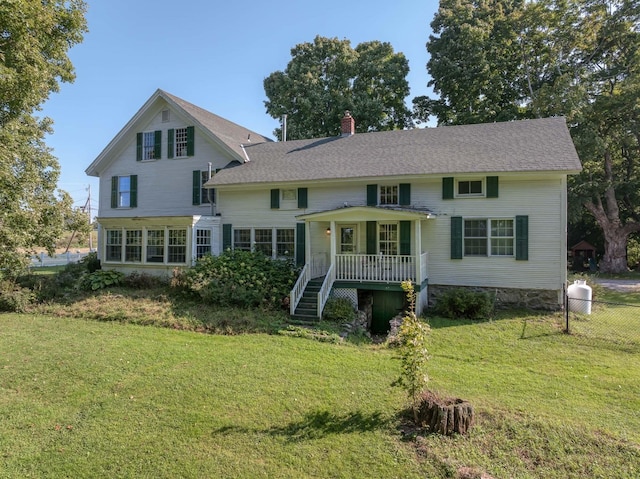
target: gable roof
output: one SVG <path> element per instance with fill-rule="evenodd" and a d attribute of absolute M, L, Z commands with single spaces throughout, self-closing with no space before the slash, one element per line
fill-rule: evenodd
<path fill-rule="evenodd" d="M 209 139 L 228 152 L 233 159 L 242 162 L 246 160 L 242 145 L 251 141 L 266 143 L 272 142 L 272 140 L 262 135 L 199 107 L 165 91 L 158 89 L 145 103 L 104 149 L 85 171 L 90 176 L 99 176 L 103 162 L 112 160 L 109 155 L 134 128 L 139 127 L 138 123 L 147 111 L 155 106 L 159 101 L 164 100 L 169 107 L 180 112 Z"/>
<path fill-rule="evenodd" d="M 300 182 L 352 178 L 369 178 L 417 175 L 446 175 L 470 173 L 531 172 L 551 172 L 576 173 L 582 168 L 564 118 L 558 117 L 497 123 L 366 133 L 349 136 L 244 145 L 249 161 L 235 168 L 219 171 L 207 185 L 215 186 L 256 183 Z"/>

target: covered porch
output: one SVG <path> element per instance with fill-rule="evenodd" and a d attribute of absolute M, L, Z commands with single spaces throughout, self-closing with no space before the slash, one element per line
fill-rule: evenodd
<path fill-rule="evenodd" d="M 305 264 L 300 277 L 291 294 L 290 301 L 290 311 L 294 314 L 309 281 L 315 278 L 324 278 L 317 298 L 316 317 L 320 317 L 332 287 L 337 284 L 357 288 L 386 284 L 399 286 L 402 281 L 411 280 L 419 290 L 428 280 L 428 253 L 422 250 L 422 222 L 434 217 L 428 210 L 403 207 L 374 207 L 366 206 L 352 207 L 346 206 L 338 209 L 302 215 L 297 218 L 304 221 L 305 241 Z M 422 308 L 421 302 L 416 307 L 418 314 Z"/>

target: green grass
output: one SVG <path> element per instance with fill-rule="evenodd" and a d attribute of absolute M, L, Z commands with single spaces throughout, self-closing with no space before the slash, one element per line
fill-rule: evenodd
<path fill-rule="evenodd" d="M 477 423 L 468 436 L 451 438 L 418 434 L 404 426 L 406 396 L 392 385 L 400 370 L 394 351 L 380 345 L 337 344 L 275 334 L 236 334 L 245 331 L 277 332 L 282 316 L 229 310 L 207 311 L 159 296 L 159 291 L 131 293 L 120 290 L 47 307 L 32 315 L 0 314 L 0 418 L 0 477 L 292 477 L 382 477 L 479 478 L 483 472 L 494 477 L 541 478 L 635 478 L 640 476 L 640 376 L 638 343 L 624 343 L 562 333 L 563 316 L 508 312 L 486 322 L 456 321 L 430 318 L 430 388 L 444 395 L 464 398 L 475 406 Z M 223 336 L 176 329 L 198 329 L 202 331 L 233 333 Z M 140 327 L 150 322 L 170 328 Z M 89 320 L 72 317 L 84 310 Z M 218 326 L 226 314 L 227 330 Z M 100 303 L 107 313 L 100 318 Z"/>

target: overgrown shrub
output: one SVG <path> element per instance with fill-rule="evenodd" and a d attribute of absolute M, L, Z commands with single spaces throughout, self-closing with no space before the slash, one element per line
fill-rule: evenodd
<path fill-rule="evenodd" d="M 11 312 L 24 312 L 34 299 L 34 294 L 30 289 L 21 287 L 21 286 L 10 281 L 0 281 L 0 311 Z"/>
<path fill-rule="evenodd" d="M 350 323 L 354 321 L 356 314 L 356 312 L 351 301 L 346 298 L 329 298 L 325 304 L 323 312 L 323 319 L 327 321 L 342 323 Z"/>
<path fill-rule="evenodd" d="M 207 303 L 223 306 L 262 307 L 277 309 L 281 308 L 297 278 L 299 271 L 290 260 L 272 260 L 261 253 L 235 250 L 229 250 L 218 256 L 203 256 L 194 266 L 179 273 L 175 273 L 171 284 L 175 288 L 198 295 Z"/>
<path fill-rule="evenodd" d="M 110 286 L 117 286 L 122 284 L 124 279 L 124 274 L 121 272 L 113 270 L 98 270 L 91 273 L 86 273 L 79 278 L 77 285 L 77 289 L 88 291 L 95 291 L 106 288 Z"/>
<path fill-rule="evenodd" d="M 149 289 L 163 285 L 165 282 L 162 278 L 143 272 L 142 273 L 134 271 L 126 276 L 124 278 L 123 282 L 124 286 L 134 289 Z"/>
<path fill-rule="evenodd" d="M 437 301 L 434 308 L 434 312 L 438 315 L 445 317 L 454 319 L 461 318 L 476 320 L 489 318 L 493 308 L 493 301 L 491 296 L 485 292 L 476 292 L 461 288 L 446 291 Z"/>
<path fill-rule="evenodd" d="M 81 259 L 80 264 L 84 264 L 89 273 L 92 273 L 96 271 L 101 269 L 101 263 L 97 256 L 97 252 L 90 252 L 85 257 Z"/>

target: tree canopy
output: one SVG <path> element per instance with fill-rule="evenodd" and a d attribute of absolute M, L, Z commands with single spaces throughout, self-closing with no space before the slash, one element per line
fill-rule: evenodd
<path fill-rule="evenodd" d="M 433 33 L 426 46 L 431 56 L 426 68 L 432 77 L 430 84 L 439 98 L 419 97 L 414 100 L 414 111 L 418 119 L 424 121 L 434 115 L 440 124 L 457 124 L 487 122 L 560 115 L 565 116 L 584 169 L 580 175 L 570 178 L 569 188 L 571 217 L 576 220 L 586 211 L 591 214 L 603 233 L 605 253 L 600 265 L 603 271 L 622 271 L 626 269 L 626 243 L 629 235 L 640 230 L 640 5 L 634 0 L 442 0 L 432 23 Z"/>
<path fill-rule="evenodd" d="M 265 103 L 267 114 L 277 119 L 287 114 L 287 139 L 297 139 L 334 136 L 340 133 L 340 121 L 347 109 L 356 120 L 356 131 L 361 132 L 400 129 L 411 125 L 411 113 L 404 101 L 410 92 L 406 77 L 409 71 L 408 62 L 403 53 L 395 53 L 390 44 L 376 41 L 362 43 L 352 48 L 349 40 L 316 36 L 313 42 L 298 44 L 291 51 L 292 58 L 284 71 L 273 72 L 264 81 L 265 92 L 268 99 Z M 277 138 L 281 138 L 281 128 L 273 131 Z"/>
<path fill-rule="evenodd" d="M 39 118 L 35 115 L 51 92 L 59 91 L 59 82 L 69 82 L 74 80 L 73 67 L 67 55 L 68 49 L 81 41 L 86 30 L 84 1 L 78 0 L 53 0 L 49 1 L 9 0 L 0 3 L 0 279 L 16 274 L 25 263 L 27 253 L 35 247 L 44 247 L 51 250 L 57 238 L 65 228 L 65 223 L 72 213 L 70 196 L 55 190 L 59 173 L 59 163 L 44 142 L 45 134 L 51 132 L 52 121 L 47 118 Z"/>

